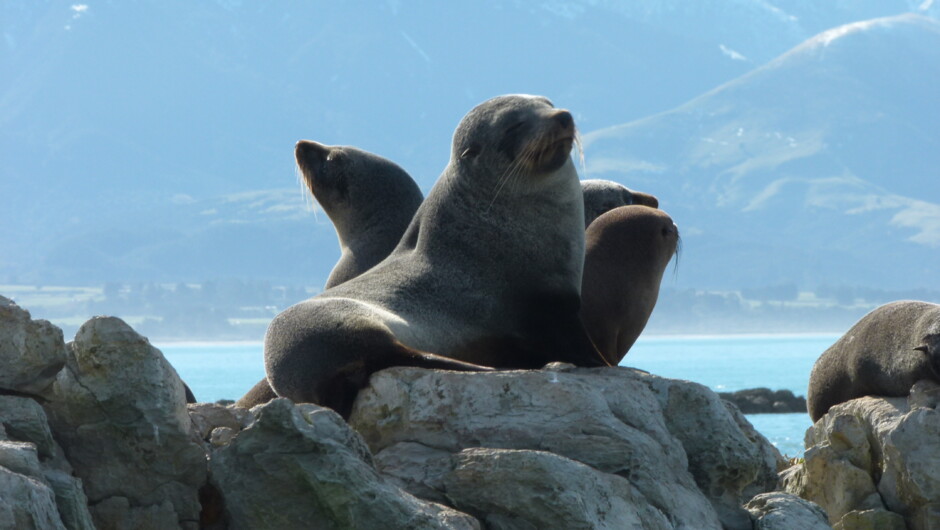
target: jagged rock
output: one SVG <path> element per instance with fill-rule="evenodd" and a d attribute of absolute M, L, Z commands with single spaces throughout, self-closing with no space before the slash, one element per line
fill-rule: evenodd
<path fill-rule="evenodd" d="M 743 417 L 729 412 L 725 402 L 709 389 L 697 383 L 647 376 L 646 381 L 660 400 L 668 429 L 682 444 L 688 456 L 689 469 L 700 489 L 712 503 L 725 529 L 749 530 L 752 524 L 750 515 L 740 506 L 752 497 L 746 493 L 753 484 L 759 492 L 774 490 L 777 482 L 777 458 L 782 458 L 772 444 L 751 428 L 747 434 L 742 430 L 739 422 L 749 425 Z"/>
<path fill-rule="evenodd" d="M 552 365 L 541 371 L 507 371 L 479 374 L 436 371 L 411 368 L 392 368 L 373 375 L 369 387 L 360 391 L 349 422 L 361 433 L 374 452 L 381 469 L 417 495 L 434 499 L 449 499 L 457 507 L 462 501 L 445 484 L 449 472 L 446 468 L 447 456 L 475 447 L 542 451 L 554 453 L 587 465 L 603 473 L 620 475 L 634 488 L 640 503 L 633 508 L 637 514 L 652 504 L 674 525 L 698 528 L 721 528 L 715 506 L 729 506 L 730 519 L 750 525 L 750 516 L 737 506 L 725 502 L 776 471 L 775 466 L 766 471 L 765 454 L 738 427 L 735 419 L 715 395 L 700 385 L 664 379 L 627 368 L 585 369 Z M 683 440 L 690 445 L 701 481 L 718 496 L 706 498 L 693 477 Z M 713 421 L 720 427 L 703 431 L 719 437 L 705 446 L 705 436 L 692 432 Z M 703 461 L 708 450 L 732 469 L 713 468 Z M 679 416 L 670 422 L 663 416 L 666 408 Z M 563 490 L 566 485 L 546 482 L 545 486 Z M 747 456 L 742 459 L 728 453 L 740 449 Z"/>
<path fill-rule="evenodd" d="M 744 506 L 755 519 L 754 530 L 822 530 L 831 528 L 827 521 L 826 512 L 816 504 L 791 494 L 779 492 L 773 492 L 757 495 Z"/>
<path fill-rule="evenodd" d="M 807 409 L 806 399 L 802 396 L 796 396 L 789 390 L 781 390 L 773 391 L 768 388 L 760 387 L 761 388 L 746 389 L 738 391 L 718 394 L 720 398 L 732 402 L 745 414 L 764 413 L 805 413 Z"/>
<path fill-rule="evenodd" d="M 177 526 L 196 527 L 200 511 L 197 490 L 205 482 L 207 470 L 206 454 L 194 431 L 186 406 L 182 381 L 161 353 L 120 319 L 99 316 L 84 324 L 69 345 L 65 368 L 59 374 L 44 405 L 55 437 L 61 444 L 76 474 L 82 479 L 97 526 L 121 528 L 128 521 L 134 522 L 141 513 L 159 513 L 162 521 L 168 520 L 165 515 L 170 510 Z M 118 514 L 125 504 L 132 513 Z M 122 497 L 125 501 L 104 502 L 113 497 Z"/>
<path fill-rule="evenodd" d="M 202 439 L 209 440 L 213 430 L 219 427 L 226 427 L 236 432 L 242 429 L 248 422 L 249 411 L 242 408 L 231 407 L 215 403 L 190 403 L 187 407 L 198 436 Z"/>
<path fill-rule="evenodd" d="M 309 404 L 295 405 L 285 398 L 279 398 L 251 410 L 256 416 L 255 421 L 228 444 L 214 451 L 210 462 L 211 482 L 224 496 L 229 525 L 231 529 L 300 528 L 479 528 L 479 524 L 474 518 L 447 508 L 415 498 L 379 475 L 374 466 L 371 454 L 359 435 L 350 429 L 336 413 L 328 409 Z"/>
<path fill-rule="evenodd" d="M 0 465 L 0 514 L 0 528 L 22 530 L 50 530 L 65 529 L 57 509 L 53 490 L 41 481 L 33 477 L 20 474 Z"/>
<path fill-rule="evenodd" d="M 880 509 L 871 509 L 873 510 L 856 511 L 852 511 L 846 514 L 836 523 L 831 527 L 835 530 L 907 530 L 904 518 L 900 515 L 895 513 Z"/>
<path fill-rule="evenodd" d="M 68 530 L 95 530 L 92 517 L 88 507 L 88 501 L 83 489 L 81 481 L 65 472 L 53 469 L 43 469 L 43 477 L 54 491 L 56 505 L 62 521 Z"/>
<path fill-rule="evenodd" d="M 0 395 L 0 422 L 8 436 L 16 440 L 34 443 L 41 457 L 52 458 L 56 452 L 56 445 L 49 427 L 46 414 L 42 407 L 33 399 L 15 396 L 6 396 Z"/>
<path fill-rule="evenodd" d="M 176 510 L 171 501 L 167 500 L 160 504 L 154 504 L 142 507 L 133 505 L 127 497 L 113 496 L 91 507 L 95 522 L 105 528 L 112 528 L 116 530 L 162 530 L 180 527 Z"/>
<path fill-rule="evenodd" d="M 807 431 L 805 461 L 783 473 L 782 478 L 787 491 L 816 502 L 826 510 L 831 524 L 851 528 L 866 521 L 882 521 L 886 523 L 894 518 L 881 512 L 890 512 L 902 516 L 908 528 L 921 529 L 940 527 L 940 411 L 917 405 L 922 399 L 914 395 L 910 400 L 905 398 L 864 397 L 835 406 Z"/>
<path fill-rule="evenodd" d="M 9 390 L 31 394 L 41 394 L 53 381 L 65 362 L 66 352 L 61 330 L 45 320 L 32 320 L 29 313 L 7 298 L 0 296 L 0 368 L 0 389 Z"/>

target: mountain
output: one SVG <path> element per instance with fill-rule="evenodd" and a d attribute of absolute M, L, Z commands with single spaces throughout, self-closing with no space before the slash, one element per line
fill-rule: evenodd
<path fill-rule="evenodd" d="M 790 282 L 803 286 L 843 283 L 898 288 L 936 285 L 940 272 L 940 140 L 936 126 L 940 117 L 940 100 L 935 96 L 940 82 L 940 23 L 915 14 L 852 23 L 822 33 L 769 63 L 669 112 L 584 135 L 588 175 L 594 178 L 612 178 L 660 196 L 662 207 L 674 215 L 684 236 L 689 265 L 680 273 L 690 285 L 721 287 Z"/>
<path fill-rule="evenodd" d="M 81 284 L 108 281 L 197 281 L 219 277 L 250 277 L 321 286 L 339 254 L 332 228 L 323 214 L 316 220 L 295 175 L 291 146 L 300 138 L 355 145 L 393 159 L 413 174 L 423 190 L 428 190 L 448 160 L 450 134 L 465 111 L 490 96 L 511 92 L 542 93 L 574 112 L 579 128 L 587 133 L 665 111 L 751 71 L 825 27 L 879 15 L 915 12 L 937 16 L 934 3 L 896 0 L 810 4 L 802 1 L 584 0 L 558 1 L 482 0 L 471 5 L 404 0 L 379 3 L 336 2 L 144 1 L 74 3 L 54 0 L 5 0 L 0 6 L 0 164 L 0 282 Z"/>

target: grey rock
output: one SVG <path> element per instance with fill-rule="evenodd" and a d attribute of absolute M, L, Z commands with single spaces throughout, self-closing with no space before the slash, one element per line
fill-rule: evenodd
<path fill-rule="evenodd" d="M 5 441 L 0 441 L 0 465 L 13 472 L 44 482 L 42 467 L 39 461 L 38 453 L 35 444 L 27 442 Z"/>
<path fill-rule="evenodd" d="M 300 528 L 479 528 L 479 524 L 474 518 L 445 507 L 417 499 L 380 476 L 376 470 L 369 450 L 358 434 L 351 430 L 334 411 L 311 404 L 295 405 L 285 398 L 279 398 L 253 409 L 257 419 L 230 443 L 214 451 L 210 462 L 211 482 L 224 495 L 229 524 L 231 529 Z"/>
<path fill-rule="evenodd" d="M 44 469 L 43 476 L 54 492 L 56 505 L 62 521 L 68 530 L 94 530 L 95 528 L 91 514 L 88 507 L 88 501 L 83 489 L 81 480 L 62 471 L 51 469 Z"/>
<path fill-rule="evenodd" d="M 160 504 L 145 506 L 134 506 L 127 497 L 114 496 L 92 506 L 91 511 L 98 528 L 120 530 L 165 530 L 177 528 L 199 528 L 194 522 L 185 522 L 181 524 L 177 519 L 178 515 L 172 503 L 168 500 Z"/>
<path fill-rule="evenodd" d="M 744 506 L 755 519 L 754 530 L 822 530 L 830 528 L 825 511 L 816 504 L 793 495 L 781 492 L 773 492 L 757 495 Z"/>
<path fill-rule="evenodd" d="M 204 440 L 208 440 L 213 430 L 218 427 L 228 427 L 236 432 L 242 429 L 246 422 L 245 417 L 251 414 L 248 410 L 240 408 L 226 406 L 215 403 L 193 403 L 186 406 L 193 422 L 197 435 Z"/>
<path fill-rule="evenodd" d="M 916 530 L 940 527 L 940 410 L 917 405 L 919 398 L 914 398 L 914 408 L 907 398 L 864 397 L 833 406 L 807 433 L 807 449 L 804 462 L 782 474 L 785 490 L 817 503 L 827 511 L 831 525 L 841 524 L 845 528 L 893 520 L 893 516 L 881 513 L 888 512 L 902 516 L 907 527 Z"/>
<path fill-rule="evenodd" d="M 211 446 L 218 447 L 228 444 L 233 440 L 237 433 L 237 431 L 229 427 L 221 426 L 223 427 L 218 427 L 212 430 L 209 439 Z"/>
<path fill-rule="evenodd" d="M 768 388 L 762 387 L 758 388 L 745 389 L 734 392 L 718 393 L 719 397 L 733 403 L 745 414 L 764 413 L 807 413 L 807 406 L 806 399 L 802 396 L 796 396 L 789 390 L 780 390 L 774 391 Z"/>
<path fill-rule="evenodd" d="M 0 528 L 14 530 L 52 530 L 65 529 L 57 509 L 53 490 L 41 481 L 29 476 L 17 473 L 5 467 L 0 464 Z"/>
<path fill-rule="evenodd" d="M 847 513 L 837 522 L 831 527 L 836 530 L 906 530 L 907 528 L 904 519 L 901 515 L 885 510 L 879 509 L 871 509 L 873 510 L 853 511 Z"/>
<path fill-rule="evenodd" d="M 0 395 L 0 424 L 2 424 L 7 435 L 13 439 L 33 443 L 43 458 L 52 458 L 56 452 L 56 445 L 49 427 L 46 414 L 42 407 L 33 399 L 22 397 Z"/>
<path fill-rule="evenodd" d="M 537 528 L 591 529 L 617 529 L 626 528 L 671 529 L 673 525 L 664 513 L 659 511 L 627 480 L 619 476 L 600 472 L 588 466 L 555 454 L 538 451 L 475 448 L 463 450 L 455 456 L 456 466 L 444 479 L 447 493 L 454 501 L 457 508 L 484 519 L 488 528 L 510 529 Z"/>
<path fill-rule="evenodd" d="M 119 502 L 101 504 L 113 496 L 125 498 L 130 509 L 143 513 L 153 507 L 162 515 L 170 505 L 178 525 L 191 525 L 198 521 L 200 510 L 197 490 L 205 482 L 207 470 L 206 453 L 196 435 L 186 407 L 182 382 L 161 353 L 120 319 L 97 316 L 83 325 L 71 342 L 65 368 L 60 372 L 44 405 L 54 435 L 61 444 L 77 476 L 81 478 L 97 525 L 104 527 L 118 527 L 129 516 L 133 521 L 136 515 L 119 516 L 115 511 L 124 505 Z"/>
<path fill-rule="evenodd" d="M 766 480 L 767 455 L 753 447 L 742 449 L 747 456 L 741 461 L 727 452 L 753 445 L 720 400 L 708 390 L 692 383 L 671 382 L 639 371 L 623 368 L 589 369 L 555 366 L 539 371 L 509 371 L 480 374 L 448 372 L 396 367 L 373 374 L 369 387 L 360 392 L 349 421 L 369 443 L 384 471 L 419 495 L 440 500 L 440 466 L 408 471 L 397 470 L 390 463 L 397 459 L 407 463 L 411 457 L 399 444 L 414 443 L 428 449 L 410 448 L 410 452 L 432 450 L 455 454 L 464 449 L 478 447 L 543 451 L 554 453 L 624 478 L 675 525 L 696 528 L 721 528 L 716 510 L 693 478 L 681 437 L 692 443 L 696 425 L 715 421 L 735 434 L 721 437 L 712 447 L 718 458 L 737 469 L 718 469 L 715 478 L 703 478 L 703 483 L 720 485 L 706 494 L 718 494 L 714 502 L 742 522 L 751 520 L 734 501 L 756 480 Z M 686 406 L 689 421 L 675 420 L 672 433 L 663 412 L 671 406 Z M 699 470 L 709 473 L 703 456 L 696 456 Z M 437 496 L 427 494 L 427 489 L 437 490 Z M 690 384 L 697 388 L 683 391 Z"/>
<path fill-rule="evenodd" d="M 755 485 L 762 491 L 771 491 L 776 485 L 776 458 L 768 458 L 769 454 L 780 458 L 779 452 L 762 436 L 751 438 L 738 425 L 744 419 L 729 412 L 727 406 L 715 393 L 700 384 L 645 375 L 650 387 L 660 400 L 668 430 L 682 443 L 688 457 L 689 469 L 699 487 L 713 504 L 725 529 L 750 530 L 751 518 L 741 505 L 751 497 L 745 492 L 751 490 L 750 486 Z"/>
<path fill-rule="evenodd" d="M 0 296 L 0 368 L 0 389 L 4 389 L 31 394 L 41 394 L 53 381 L 65 362 L 66 352 L 61 330 L 45 320 L 32 320 L 29 313 L 7 298 Z"/>

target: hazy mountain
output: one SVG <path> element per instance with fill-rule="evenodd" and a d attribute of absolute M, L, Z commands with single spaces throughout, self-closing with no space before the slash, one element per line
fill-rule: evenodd
<path fill-rule="evenodd" d="M 751 71 L 825 27 L 866 18 L 912 11 L 936 16 L 932 1 L 878 0 L 816 3 L 799 0 L 681 1 L 483 1 L 465 5 L 404 0 L 381 3 L 315 2 L 58 1 L 6 0 L 0 4 L 0 182 L 0 281 L 83 283 L 111 280 L 189 281 L 234 276 L 322 284 L 338 255 L 332 227 L 322 213 L 317 223 L 294 174 L 292 146 L 300 138 L 360 146 L 398 161 L 428 190 L 448 159 L 450 135 L 462 115 L 478 102 L 504 92 L 542 93 L 574 112 L 581 130 L 589 132 L 665 111 Z M 726 227 L 705 222 L 742 206 L 725 206 L 685 220 L 685 210 L 703 209 L 726 195 L 767 188 L 752 178 L 731 185 L 719 174 L 709 186 L 726 186 L 704 202 L 694 193 L 675 194 L 642 173 L 605 172 L 621 181 L 658 193 L 687 230 L 688 256 L 679 281 L 723 284 L 736 278 L 708 272 L 724 264 L 694 250 L 720 247 Z M 604 160 L 658 160 L 687 154 L 680 134 L 662 124 L 662 144 L 631 142 L 629 153 L 613 140 L 594 139 L 588 153 L 589 168 L 599 171 Z M 874 75 L 883 67 L 924 71 L 926 87 L 937 61 L 914 38 L 901 61 L 871 44 L 877 60 L 860 53 L 845 60 L 846 75 Z M 792 110 L 781 102 L 775 112 L 795 117 L 812 95 L 797 88 L 809 75 L 810 63 L 777 73 L 782 85 L 790 86 Z M 926 124 L 930 117 L 905 96 L 892 100 L 896 106 Z M 747 123 L 748 109 L 765 106 L 757 88 L 732 119 Z M 843 104 L 856 87 L 847 82 L 827 97 Z M 755 261 L 749 265 L 775 284 L 777 270 Z M 711 246 L 698 246 L 693 229 L 711 230 Z M 792 130 L 821 130 L 825 116 Z M 675 182 L 676 190 L 703 185 L 693 180 Z M 700 164 L 675 158 L 670 167 Z M 920 197 L 889 186 L 891 194 Z M 652 123 L 680 110 L 637 123 Z M 898 95 L 864 92 L 871 98 Z M 867 173 L 852 173 L 869 185 Z"/>
<path fill-rule="evenodd" d="M 772 280 L 791 281 L 803 286 L 842 283 L 890 287 L 935 286 L 940 273 L 940 141 L 936 127 L 940 117 L 940 23 L 914 14 L 855 23 L 823 32 L 775 60 L 672 111 L 627 124 L 596 131 L 585 136 L 588 169 L 591 177 L 610 177 L 660 195 L 662 206 L 674 215 L 686 240 L 689 265 L 680 272 L 692 285 L 732 286 L 769 284 Z"/>

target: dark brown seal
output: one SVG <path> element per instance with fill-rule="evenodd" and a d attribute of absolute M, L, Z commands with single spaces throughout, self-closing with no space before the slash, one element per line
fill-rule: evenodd
<path fill-rule="evenodd" d="M 585 207 L 585 229 L 600 215 L 617 207 L 628 205 L 642 205 L 654 208 L 659 206 L 658 199 L 652 195 L 630 189 L 614 181 L 595 179 L 581 181 Z"/>
<path fill-rule="evenodd" d="M 450 163 L 418 210 L 399 245 L 389 257 L 365 273 L 281 312 L 272 322 L 265 337 L 265 363 L 267 379 L 277 394 L 299 402 L 315 402 L 348 415 L 355 395 L 375 370 L 398 365 L 467 370 L 499 368 L 536 368 L 557 360 L 584 366 L 607 366 L 588 337 L 579 319 L 580 289 L 584 250 L 583 205 L 580 183 L 569 154 L 576 134 L 573 119 L 567 111 L 555 109 L 546 98 L 514 95 L 495 98 L 472 109 L 455 131 Z"/>
<path fill-rule="evenodd" d="M 914 382 L 924 379 L 940 382 L 940 305 L 918 301 L 897 301 L 880 306 L 863 317 L 819 357 L 812 370 L 807 395 L 808 411 L 814 423 L 833 406 L 865 395 L 895 397 L 907 396 Z"/>
<path fill-rule="evenodd" d="M 617 207 L 601 215 L 587 228 L 585 264 L 582 286 L 582 320 L 596 346 L 612 365 L 618 364 L 632 346 L 646 325 L 656 303 L 663 274 L 670 260 L 677 250 L 679 241 L 678 229 L 669 215 L 661 210 L 639 205 Z"/>

